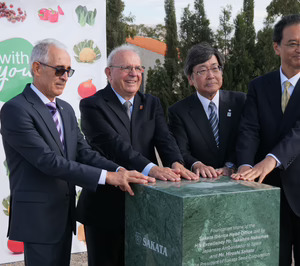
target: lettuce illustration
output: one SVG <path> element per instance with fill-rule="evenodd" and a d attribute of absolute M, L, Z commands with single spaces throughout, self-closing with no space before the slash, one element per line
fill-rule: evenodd
<path fill-rule="evenodd" d="M 87 22 L 87 24 L 91 25 L 89 26 L 93 26 L 95 22 L 95 19 L 97 14 L 97 10 L 95 8 L 94 11 L 88 11 L 86 7 L 87 6 L 83 6 L 79 5 L 75 10 L 76 13 L 78 17 L 78 22 L 81 26 L 85 26 Z"/>

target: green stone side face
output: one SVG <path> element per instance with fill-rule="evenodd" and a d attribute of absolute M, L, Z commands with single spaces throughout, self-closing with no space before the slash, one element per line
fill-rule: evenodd
<path fill-rule="evenodd" d="M 126 239 L 125 243 L 126 265 L 181 265 L 182 257 L 182 235 L 183 213 L 183 202 L 181 198 L 142 186 L 134 186 L 135 197 L 126 197 Z"/>
<path fill-rule="evenodd" d="M 126 195 L 126 223 L 125 256 L 126 266 L 137 265 L 165 265 L 174 266 L 178 265 L 191 266 L 226 265 L 278 265 L 279 257 L 279 229 L 280 189 L 263 184 L 235 181 L 223 176 L 220 180 L 211 180 L 203 179 L 198 182 L 183 181 L 179 183 L 163 182 L 158 181 L 156 185 L 134 185 L 135 197 Z"/>

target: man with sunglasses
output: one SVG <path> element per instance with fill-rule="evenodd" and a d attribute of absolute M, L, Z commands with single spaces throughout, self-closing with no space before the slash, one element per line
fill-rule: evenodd
<path fill-rule="evenodd" d="M 127 171 L 116 164 L 102 157 L 87 144 L 77 125 L 77 120 L 71 105 L 56 97 L 62 94 L 68 80 L 74 72 L 71 68 L 71 59 L 63 44 L 53 39 L 47 39 L 38 43 L 33 49 L 30 61 L 33 83 L 27 85 L 22 93 L 4 104 L 1 111 L 1 130 L 7 163 L 10 173 L 11 204 L 8 235 L 10 239 L 24 242 L 25 260 L 25 265 L 35 266 L 46 265 L 69 265 L 72 239 L 72 231 L 76 231 L 75 208 L 75 184 L 95 192 L 98 187 L 108 184 L 118 186 L 132 194 L 133 194 L 128 182 L 143 183 L 153 180 L 135 171 Z"/>
<path fill-rule="evenodd" d="M 82 100 L 80 104 L 82 129 L 90 145 L 108 158 L 129 169 L 135 169 L 146 175 L 162 180 L 179 181 L 181 177 L 191 180 L 198 178 L 182 165 L 182 157 L 174 139 L 168 129 L 159 99 L 149 94 L 142 94 L 139 90 L 142 80 L 143 67 L 139 56 L 133 48 L 127 45 L 123 45 L 113 50 L 109 55 L 105 71 L 109 83 L 104 89 L 97 92 L 94 96 Z M 79 221 L 85 224 L 85 230 L 87 243 L 89 266 L 96 265 L 124 265 L 124 235 L 125 219 L 124 215 L 125 203 L 124 193 L 111 186 L 93 194 L 86 190 L 82 192 L 78 205 Z M 155 153 L 155 147 L 158 151 L 164 167 L 158 167 Z M 94 211 L 103 205 L 101 213 Z M 101 218 L 104 214 L 106 219 Z"/>
<path fill-rule="evenodd" d="M 235 149 L 235 141 L 241 113 L 245 100 L 245 94 L 240 92 L 225 91 L 221 90 L 223 79 L 222 73 L 224 62 L 223 57 L 218 50 L 205 43 L 194 45 L 189 51 L 185 63 L 184 70 L 190 85 L 196 89 L 195 93 L 183 100 L 178 102 L 169 108 L 169 126 L 177 141 L 187 167 L 191 168 L 193 172 L 202 177 L 215 178 L 221 175 L 225 175 L 230 176 L 236 162 Z"/>

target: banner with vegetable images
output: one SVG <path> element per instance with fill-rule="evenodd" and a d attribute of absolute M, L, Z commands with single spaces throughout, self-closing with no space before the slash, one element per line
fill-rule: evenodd
<path fill-rule="evenodd" d="M 30 71 L 29 60 L 32 49 L 37 41 L 47 38 L 55 38 L 67 46 L 72 59 L 72 68 L 76 70 L 74 74 L 68 81 L 64 93 L 60 97 L 72 105 L 78 119 L 80 118 L 79 105 L 80 100 L 93 94 L 106 85 L 106 78 L 104 71 L 106 64 L 106 2 L 102 0 L 85 0 L 81 1 L 75 0 L 41 0 L 37 1 L 31 0 L 25 1 L 19 0 L 0 2 L 0 108 L 10 99 L 22 92 L 26 84 L 32 82 L 32 77 Z M 9 172 L 6 163 L 1 138 L 0 145 L 0 198 L 1 202 L 0 217 L 0 264 L 23 260 L 23 254 L 24 248 L 23 243 L 7 239 L 7 232 L 10 209 Z M 72 253 L 86 250 L 83 234 L 83 227 L 78 223 L 78 234 L 73 237 Z M 79 193 L 81 188 L 77 188 Z"/>

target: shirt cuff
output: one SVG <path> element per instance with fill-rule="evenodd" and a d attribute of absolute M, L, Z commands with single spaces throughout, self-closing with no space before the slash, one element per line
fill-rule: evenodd
<path fill-rule="evenodd" d="M 153 163 L 149 163 L 149 165 L 148 163 L 144 169 L 143 168 L 142 174 L 146 176 L 148 176 L 149 173 L 152 168 L 153 167 L 157 165 Z"/>
<path fill-rule="evenodd" d="M 197 161 L 193 163 L 190 170 L 193 171 L 193 167 L 195 164 L 200 162 L 201 164 L 201 161 Z"/>
<path fill-rule="evenodd" d="M 100 176 L 98 183 L 100 185 L 105 185 L 106 178 L 107 174 L 107 170 L 102 170 Z"/>
<path fill-rule="evenodd" d="M 273 157 L 276 161 L 277 163 L 276 164 L 276 168 L 280 166 L 281 164 L 281 163 L 277 157 L 273 154 L 270 153 L 266 155 L 266 157 L 269 156 Z"/>
<path fill-rule="evenodd" d="M 239 171 L 240 167 L 245 166 L 249 166 L 247 167 L 253 168 L 253 166 L 249 164 L 243 164 L 239 166 L 238 169 Z"/>

